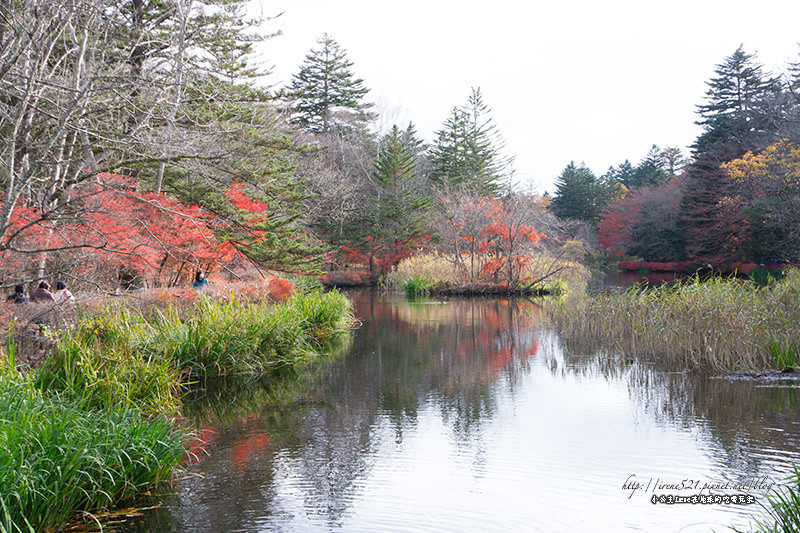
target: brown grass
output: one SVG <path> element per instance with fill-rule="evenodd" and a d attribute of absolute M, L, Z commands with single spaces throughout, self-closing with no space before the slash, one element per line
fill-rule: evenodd
<path fill-rule="evenodd" d="M 591 295 L 574 293 L 551 308 L 550 315 L 560 329 L 568 348 L 585 351 L 601 348 L 679 367 L 715 371 L 750 371 L 778 367 L 769 345 L 796 346 L 800 336 L 800 271 L 790 271 L 784 280 L 766 288 L 760 288 L 753 283 L 734 279 L 693 280 L 687 283 L 646 289 L 634 288 L 621 293 Z"/>

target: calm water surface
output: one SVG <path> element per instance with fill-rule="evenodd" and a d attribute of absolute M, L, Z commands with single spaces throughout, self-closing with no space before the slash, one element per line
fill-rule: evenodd
<path fill-rule="evenodd" d="M 797 389 L 789 385 L 764 387 L 752 382 L 734 382 L 661 371 L 623 358 L 566 350 L 558 336 L 539 317 L 538 303 L 495 300 L 406 301 L 402 296 L 353 294 L 362 323 L 344 357 L 322 368 L 307 390 L 313 402 L 294 410 L 276 410 L 253 401 L 250 407 L 213 406 L 222 421 L 206 424 L 200 459 L 190 467 L 190 476 L 178 483 L 176 495 L 142 517 L 119 527 L 125 531 L 246 532 L 522 532 L 629 531 L 662 532 L 728 531 L 727 526 L 747 527 L 759 504 L 652 504 L 651 496 L 709 494 L 703 485 L 717 485 L 716 494 L 750 494 L 760 501 L 768 484 L 780 484 L 800 452 L 800 414 Z"/>

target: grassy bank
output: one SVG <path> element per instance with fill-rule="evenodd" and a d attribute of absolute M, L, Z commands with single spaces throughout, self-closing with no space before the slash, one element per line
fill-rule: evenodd
<path fill-rule="evenodd" d="M 187 306 L 162 305 L 131 307 L 115 305 L 78 316 L 70 327 L 48 334 L 56 339 L 54 350 L 37 369 L 23 373 L 14 368 L 13 341 L 7 344 L 0 389 L 0 532 L 54 530 L 76 512 L 90 512 L 119 502 L 168 479 L 185 454 L 190 432 L 179 429 L 182 416 L 181 397 L 188 383 L 223 376 L 255 376 L 291 373 L 297 365 L 321 355 L 353 325 L 350 300 L 336 292 L 314 292 L 290 297 L 283 303 L 224 301 L 201 298 Z"/>
<path fill-rule="evenodd" d="M 0 411 L 3 421 L 0 427 L 0 532 L 54 531 L 77 512 L 95 510 L 129 498 L 170 478 L 174 469 L 184 457 L 185 432 L 176 429 L 171 422 L 159 417 L 146 418 L 136 411 L 97 411 L 78 401 L 70 400 L 39 390 L 30 379 L 6 373 L 0 377 Z"/>
<path fill-rule="evenodd" d="M 118 305 L 81 318 L 76 327 L 64 333 L 53 353 L 36 373 L 36 382 L 42 389 L 55 390 L 98 407 L 124 409 L 135 406 L 151 414 L 177 415 L 180 409 L 179 387 L 187 382 L 232 375 L 258 375 L 290 371 L 293 365 L 317 356 L 332 339 L 347 332 L 352 324 L 350 301 L 340 293 L 315 293 L 290 298 L 278 304 L 202 299 L 189 308 L 180 309 L 174 306 L 147 311 L 133 311 Z"/>
<path fill-rule="evenodd" d="M 686 368 L 714 371 L 749 371 L 765 369 L 792 369 L 800 364 L 797 351 L 800 334 L 800 271 L 788 271 L 783 280 L 761 287 L 751 282 L 734 279 L 691 280 L 685 283 L 649 288 L 636 287 L 620 293 L 594 295 L 574 294 L 551 308 L 551 316 L 558 325 L 567 345 L 592 349 L 602 348 Z"/>

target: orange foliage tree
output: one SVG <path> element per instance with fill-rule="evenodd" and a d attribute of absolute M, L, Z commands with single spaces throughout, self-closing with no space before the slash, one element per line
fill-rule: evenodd
<path fill-rule="evenodd" d="M 529 267 L 533 259 L 530 254 L 532 248 L 540 239 L 545 237 L 543 233 L 539 233 L 531 226 L 526 223 L 528 213 L 517 198 L 511 197 L 502 201 L 495 199 L 487 200 L 484 209 L 489 222 L 481 234 L 482 240 L 478 252 L 487 254 L 491 257 L 484 265 L 482 271 L 483 275 L 496 281 L 501 280 L 511 286 L 517 286 L 523 283 L 528 284 L 536 281 L 529 273 Z"/>
<path fill-rule="evenodd" d="M 621 200 L 611 203 L 601 214 L 597 225 L 599 246 L 607 253 L 614 255 L 623 255 L 629 252 L 634 245 L 633 234 L 633 229 L 641 217 L 640 205 L 635 194 L 631 194 Z"/>
<path fill-rule="evenodd" d="M 503 199 L 484 197 L 467 193 L 463 193 L 453 196 L 445 196 L 440 199 L 439 217 L 435 222 L 441 241 L 443 249 L 469 283 L 482 282 L 502 283 L 514 287 L 535 283 L 528 266 L 533 262 L 532 252 L 544 235 L 536 231 L 531 222 L 530 204 L 519 196 L 509 196 Z"/>
<path fill-rule="evenodd" d="M 134 178 L 104 173 L 91 182 L 69 191 L 69 208 L 56 217 L 38 207 L 23 204 L 14 209 L 0 247 L 0 266 L 6 275 L 13 274 L 17 279 L 41 277 L 47 274 L 57 274 L 104 284 L 118 280 L 132 282 L 138 277 L 144 277 L 157 284 L 173 284 L 192 267 L 210 269 L 217 261 L 229 261 L 237 251 L 230 243 L 219 240 L 210 227 L 212 216 L 196 206 L 188 206 L 162 195 L 138 192 Z"/>

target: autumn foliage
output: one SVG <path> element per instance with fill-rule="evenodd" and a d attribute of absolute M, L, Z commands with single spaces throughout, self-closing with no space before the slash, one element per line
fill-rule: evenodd
<path fill-rule="evenodd" d="M 532 251 L 545 234 L 537 232 L 529 222 L 531 215 L 530 207 L 520 198 L 502 199 L 466 195 L 443 198 L 441 214 L 436 224 L 442 240 L 443 249 L 453 260 L 467 282 L 472 283 L 485 282 L 518 286 L 535 282 L 528 268 L 533 261 Z"/>
<path fill-rule="evenodd" d="M 772 259 L 796 258 L 800 256 L 800 146 L 784 140 L 769 146 L 759 153 L 750 152 L 739 158 L 721 165 L 734 184 L 731 194 L 720 201 L 728 210 L 740 208 L 745 216 L 746 241 L 743 246 L 751 258 Z"/>
<path fill-rule="evenodd" d="M 267 291 L 274 300 L 278 302 L 284 302 L 295 293 L 295 287 L 286 279 L 278 277 L 271 277 L 267 283 Z"/>
<path fill-rule="evenodd" d="M 682 233 L 678 220 L 685 180 L 679 177 L 663 184 L 633 189 L 624 197 L 609 204 L 601 214 L 597 226 L 598 245 L 608 254 L 617 256 L 628 255 L 643 257 L 650 261 L 665 262 L 674 262 L 683 258 Z"/>
<path fill-rule="evenodd" d="M 390 242 L 381 242 L 370 235 L 366 235 L 357 243 L 350 246 L 344 245 L 340 246 L 339 260 L 349 267 L 356 265 L 364 266 L 371 276 L 379 276 L 389 271 L 401 261 L 409 257 L 419 250 L 428 249 L 431 240 L 429 234 L 418 237 L 397 238 Z"/>
<path fill-rule="evenodd" d="M 0 264 L 6 275 L 31 276 L 43 265 L 48 273 L 63 271 L 73 279 L 84 279 L 102 283 L 125 277 L 149 279 L 151 283 L 169 285 L 193 274 L 194 267 L 210 269 L 219 262 L 232 260 L 237 251 L 229 242 L 218 239 L 211 227 L 213 216 L 197 206 L 185 205 L 167 196 L 137 191 L 135 180 L 127 176 L 101 173 L 96 181 L 73 191 L 67 214 L 51 218 L 49 212 L 22 203 L 13 210 L 0 253 Z"/>

